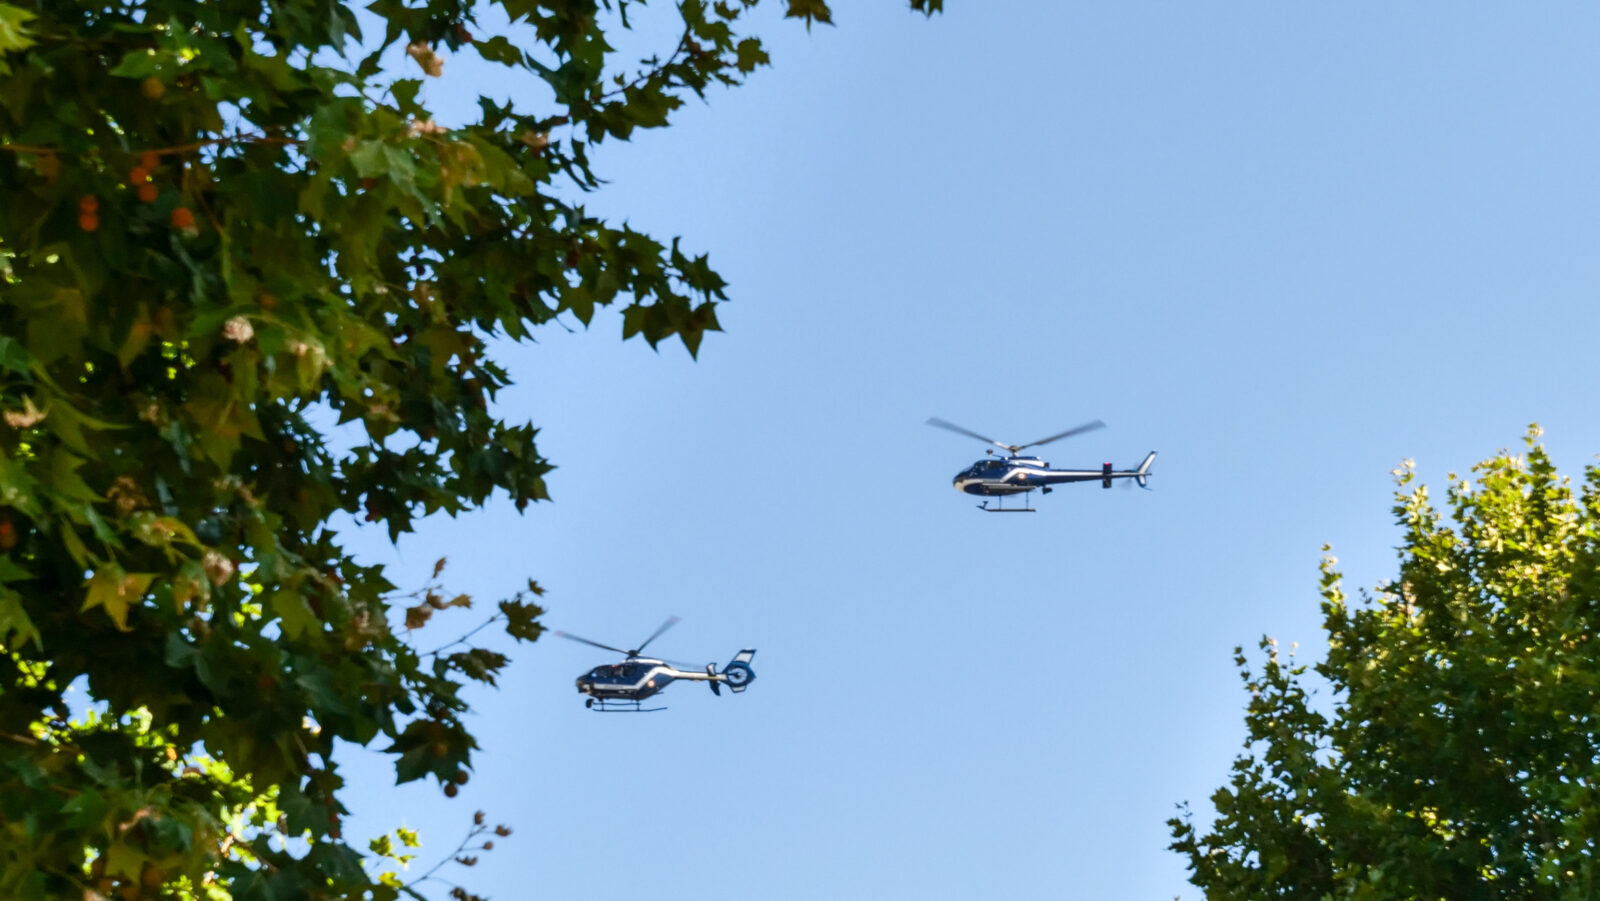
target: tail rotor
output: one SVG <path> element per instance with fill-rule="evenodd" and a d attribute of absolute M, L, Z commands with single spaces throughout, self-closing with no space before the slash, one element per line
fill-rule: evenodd
<path fill-rule="evenodd" d="M 743 692 L 755 678 L 755 674 L 749 664 L 755 653 L 755 649 L 743 649 L 723 669 L 721 673 L 722 681 L 726 682 L 731 691 L 738 693 Z"/>

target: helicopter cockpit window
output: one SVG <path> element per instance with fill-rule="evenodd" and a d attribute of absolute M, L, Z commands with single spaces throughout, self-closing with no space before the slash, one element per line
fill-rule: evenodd
<path fill-rule="evenodd" d="M 614 683 L 633 680 L 627 677 L 624 671 L 627 668 L 622 665 L 604 665 L 590 671 L 589 676 L 594 681 Z"/>

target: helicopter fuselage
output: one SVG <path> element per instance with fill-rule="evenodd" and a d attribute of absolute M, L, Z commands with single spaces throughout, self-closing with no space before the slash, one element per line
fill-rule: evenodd
<path fill-rule="evenodd" d="M 1054 484 L 1097 481 L 1109 489 L 1115 479 L 1130 479 L 1141 487 L 1146 487 L 1151 464 L 1157 454 L 1152 450 L 1134 470 L 1116 471 L 1108 461 L 1098 470 L 1052 469 L 1048 463 L 1035 456 L 1019 455 L 1024 448 L 1039 446 L 1104 427 L 1102 422 L 1095 420 L 1027 444 L 1006 444 L 938 418 L 929 418 L 927 424 L 982 441 L 1008 452 L 1006 457 L 991 456 L 980 460 L 954 477 L 953 486 L 962 493 L 986 497 L 1001 497 L 1039 491 L 1048 494 Z M 1002 500 L 992 509 L 985 500 L 979 507 L 990 512 L 1032 512 L 1033 508 L 1024 503 L 1024 507 L 1007 509 Z"/>
<path fill-rule="evenodd" d="M 755 649 L 743 649 L 720 672 L 714 664 L 708 664 L 704 670 L 682 669 L 663 660 L 633 656 L 620 663 L 597 666 L 576 679 L 577 692 L 589 696 L 588 706 L 595 709 L 609 709 L 606 702 L 637 702 L 650 698 L 675 681 L 695 681 L 708 683 L 713 692 L 720 695 L 720 688 L 725 685 L 735 693 L 743 692 L 756 677 L 749 664 L 755 653 Z"/>
<path fill-rule="evenodd" d="M 720 672 L 714 663 L 707 664 L 704 670 L 684 669 L 660 659 L 641 657 L 641 650 L 678 621 L 674 615 L 635 649 L 625 650 L 560 631 L 555 634 L 584 644 L 625 655 L 625 659 L 620 663 L 597 666 L 575 680 L 577 691 L 589 696 L 585 707 L 598 711 L 651 712 L 640 707 L 640 702 L 653 696 L 675 681 L 705 681 L 714 693 L 720 695 L 720 685 L 727 685 L 733 693 L 743 692 L 756 677 L 749 664 L 755 653 L 754 649 L 742 649 Z"/>
<path fill-rule="evenodd" d="M 954 476 L 953 485 L 959 491 L 973 495 L 994 497 L 1021 494 L 1056 484 L 1132 477 L 1134 473 L 1121 473 L 1110 471 L 1109 464 L 1099 470 L 1056 470 L 1039 458 L 1013 456 L 1004 458 L 994 457 L 981 460 Z"/>
<path fill-rule="evenodd" d="M 714 674 L 680 670 L 659 660 L 643 658 L 632 658 L 622 663 L 598 666 L 578 678 L 576 684 L 578 692 L 600 699 L 643 700 L 659 692 L 676 680 L 710 681 L 716 678 Z"/>

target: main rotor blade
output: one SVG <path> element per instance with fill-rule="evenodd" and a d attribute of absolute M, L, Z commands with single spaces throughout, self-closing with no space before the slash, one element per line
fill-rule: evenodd
<path fill-rule="evenodd" d="M 1103 428 L 1105 424 L 1099 419 L 1036 441 L 1017 446 L 1018 449 L 1046 444 L 1064 438 Z"/>
<path fill-rule="evenodd" d="M 958 433 L 996 446 L 1009 451 L 1013 450 L 1012 446 L 1003 444 L 990 438 L 935 417 L 927 420 L 926 424 Z"/>
<path fill-rule="evenodd" d="M 629 651 L 603 644 L 562 631 L 555 631 L 555 635 L 599 648 L 616 652 L 625 655 L 630 655 Z"/>
<path fill-rule="evenodd" d="M 679 621 L 678 616 L 673 616 L 668 618 L 655 632 L 635 649 L 629 653 L 633 655 L 638 655 L 646 646 Z"/>

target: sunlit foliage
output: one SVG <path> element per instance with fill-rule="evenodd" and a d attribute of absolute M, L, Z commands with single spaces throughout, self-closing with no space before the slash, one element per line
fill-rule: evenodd
<path fill-rule="evenodd" d="M 1591 465 L 1576 488 L 1558 474 L 1533 429 L 1520 456 L 1502 453 L 1475 466 L 1475 483 L 1450 476 L 1444 512 L 1435 507 L 1407 464 L 1399 470 L 1395 512 L 1403 533 L 1398 577 L 1358 603 L 1347 598 L 1331 556 L 1322 567 L 1322 594 L 1329 648 L 1314 677 L 1266 640 L 1259 670 L 1240 652 L 1237 660 L 1249 691 L 1247 751 L 1236 761 L 1230 783 L 1212 797 L 1218 818 L 1206 829 L 1196 829 L 1187 815 L 1171 820 L 1175 848 L 1188 858 L 1193 881 L 1211 899 L 1303 898 L 1406 899 L 1589 899 L 1600 893 L 1600 713 L 1600 468 Z M 1319 684 L 1332 692 L 1322 699 L 1311 695 Z"/>

